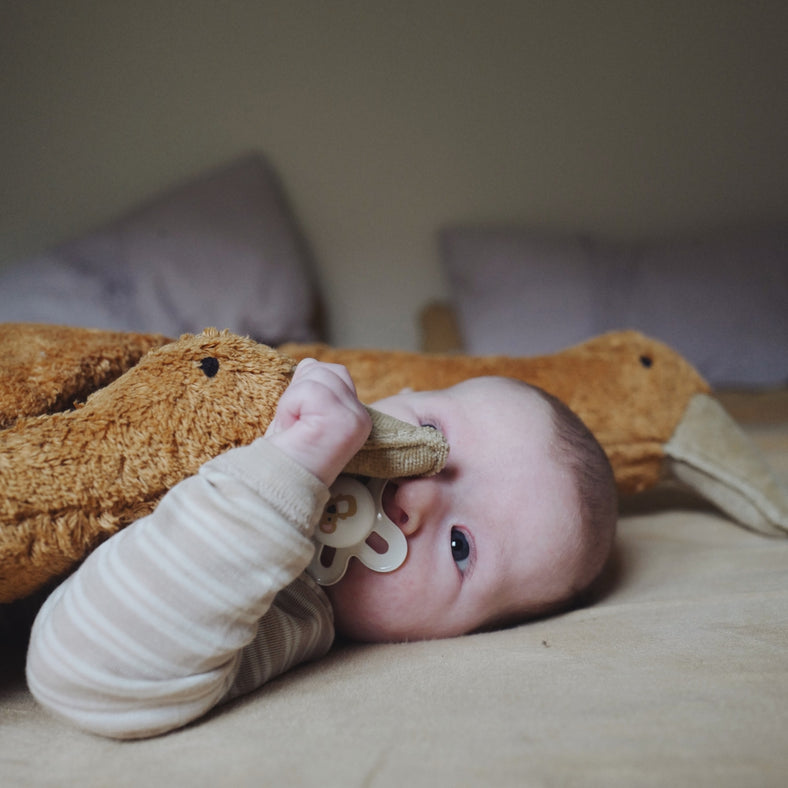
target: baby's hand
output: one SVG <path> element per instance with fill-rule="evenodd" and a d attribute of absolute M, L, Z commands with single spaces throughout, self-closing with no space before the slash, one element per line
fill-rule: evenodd
<path fill-rule="evenodd" d="M 371 421 L 369 414 L 359 401 L 351 377 L 344 366 L 305 359 L 299 363 L 290 384 L 280 399 L 275 416 L 266 433 L 266 438 L 330 487 L 351 458 L 357 453 L 370 433 Z"/>

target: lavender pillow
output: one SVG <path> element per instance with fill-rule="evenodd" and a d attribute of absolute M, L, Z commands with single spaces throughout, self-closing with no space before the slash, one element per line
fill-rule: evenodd
<path fill-rule="evenodd" d="M 660 339 L 680 351 L 716 387 L 762 387 L 788 384 L 788 231 L 770 230 L 750 233 L 728 234 L 692 240 L 677 240 L 635 246 L 617 264 L 601 256 L 597 264 L 600 271 L 600 331 L 629 326 Z"/>
<path fill-rule="evenodd" d="M 571 236 L 549 237 L 520 228 L 488 229 L 456 227 L 442 233 L 442 260 L 468 352 L 531 355 L 552 352 L 604 331 L 633 328 L 666 342 L 687 357 L 710 382 L 717 386 L 775 386 L 788 384 L 788 227 L 650 243 L 614 244 Z"/>
<path fill-rule="evenodd" d="M 444 231 L 441 235 L 441 254 L 465 349 L 472 354 L 536 355 L 554 352 L 584 339 L 594 333 L 595 311 L 591 247 L 582 237 L 539 234 L 517 228 L 492 229 L 460 227 Z"/>
<path fill-rule="evenodd" d="M 263 158 L 253 154 L 177 187 L 89 235 L 63 244 L 49 252 L 0 271 L 0 321 L 32 321 L 160 333 L 175 337 L 211 326 L 227 328 L 273 345 L 285 341 L 310 341 L 319 338 L 315 328 L 315 292 L 304 243 L 286 206 L 277 178 Z"/>

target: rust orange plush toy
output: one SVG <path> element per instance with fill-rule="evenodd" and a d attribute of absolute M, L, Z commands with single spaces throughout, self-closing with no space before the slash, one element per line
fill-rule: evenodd
<path fill-rule="evenodd" d="M 165 492 L 212 457 L 234 446 L 249 443 L 264 433 L 295 367 L 295 361 L 279 351 L 243 337 L 211 329 L 170 342 L 162 338 L 30 325 L 0 327 L 6 354 L 0 362 L 0 422 L 8 425 L 0 434 L 0 603 L 22 598 L 71 569 L 101 541 L 134 520 L 151 512 Z M 371 410 L 373 428 L 370 437 L 348 467 L 348 471 L 384 478 L 433 473 L 442 467 L 448 451 L 444 438 L 433 430 L 412 426 Z M 68 404 L 56 381 L 84 394 L 97 379 L 102 385 L 75 408 L 51 413 Z"/>
<path fill-rule="evenodd" d="M 347 365 L 363 400 L 374 401 L 408 386 L 417 389 L 443 388 L 471 376 L 494 374 L 521 379 L 549 391 L 570 406 L 595 434 L 611 460 L 620 494 L 642 492 L 664 481 L 680 482 L 717 506 L 739 524 L 769 536 L 788 536 L 788 494 L 754 445 L 714 397 L 708 384 L 682 356 L 662 343 L 634 331 L 608 333 L 551 355 L 526 358 L 465 356 L 334 349 L 324 345 L 292 345 L 282 348 L 297 359 L 310 356 Z"/>
<path fill-rule="evenodd" d="M 4 347 L 0 372 L 0 603 L 21 598 L 71 569 L 104 538 L 153 509 L 163 493 L 210 458 L 232 446 L 247 443 L 264 432 L 298 359 L 310 356 L 347 365 L 363 401 L 371 402 L 405 388 L 439 389 L 469 377 L 491 374 L 507 375 L 538 385 L 567 402 L 592 429 L 609 455 L 622 494 L 648 489 L 667 477 L 682 480 L 747 527 L 768 534 L 788 534 L 788 498 L 757 451 L 710 394 L 708 385 L 682 357 L 662 344 L 634 332 L 610 333 L 553 355 L 522 359 L 334 349 L 321 345 L 289 345 L 276 350 L 232 334 L 210 330 L 172 342 L 163 337 L 35 325 L 0 324 Z M 383 477 L 436 472 L 445 460 L 447 447 L 436 431 L 411 427 L 373 412 L 374 432 L 348 470 Z"/>

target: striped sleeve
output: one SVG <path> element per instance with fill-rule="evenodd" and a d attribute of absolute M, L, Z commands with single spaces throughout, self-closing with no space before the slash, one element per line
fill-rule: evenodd
<path fill-rule="evenodd" d="M 221 700 L 249 690 L 297 662 L 324 653 L 334 635 L 326 596 L 306 579 L 297 580 L 310 561 L 313 551 L 310 536 L 329 494 L 325 485 L 262 438 L 249 446 L 233 450 L 206 464 L 198 474 L 173 487 L 153 513 L 121 531 L 92 553 L 82 566 L 50 596 L 36 618 L 28 651 L 27 676 L 32 694 L 53 712 L 92 732 L 122 738 L 150 736 L 181 726 L 203 714 Z"/>
<path fill-rule="evenodd" d="M 243 650 L 234 682 L 222 700 L 228 700 L 247 693 L 261 686 L 271 679 L 298 664 L 324 655 L 331 647 L 334 634 L 332 610 L 325 594 L 309 576 L 303 575 L 278 593 L 271 608 L 260 621 L 255 639 Z"/>

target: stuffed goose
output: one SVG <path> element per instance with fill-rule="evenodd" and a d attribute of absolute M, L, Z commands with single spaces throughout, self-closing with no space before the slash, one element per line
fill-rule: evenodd
<path fill-rule="evenodd" d="M 363 402 L 373 402 L 407 387 L 424 390 L 445 387 L 473 376 L 495 374 L 523 379 L 561 398 L 585 421 L 608 453 L 621 494 L 644 491 L 667 477 L 682 480 L 745 526 L 769 535 L 788 533 L 788 497 L 752 444 L 711 395 L 708 385 L 678 353 L 633 331 L 608 334 L 548 356 L 528 358 L 444 356 L 388 351 L 340 350 L 321 345 L 289 345 L 276 350 L 243 337 L 211 329 L 173 341 L 165 337 L 30 324 L 0 324 L 4 348 L 0 370 L 0 603 L 20 599 L 69 571 L 103 539 L 152 510 L 167 490 L 216 454 L 262 436 L 298 359 L 309 356 L 347 365 Z M 449 449 L 435 430 L 416 428 L 373 412 L 373 434 L 347 470 L 381 478 L 433 473 L 442 467 Z"/>

